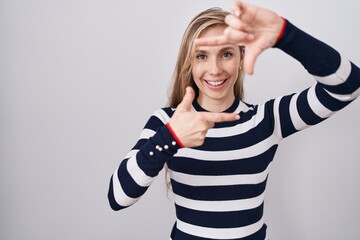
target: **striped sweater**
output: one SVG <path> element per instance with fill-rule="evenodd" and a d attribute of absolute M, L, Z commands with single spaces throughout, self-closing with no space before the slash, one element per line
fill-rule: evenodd
<path fill-rule="evenodd" d="M 232 239 L 253 240 L 264 240 L 266 236 L 266 225 L 263 220 L 264 194 L 270 166 L 280 141 L 290 135 L 324 120 L 354 100 L 360 93 L 360 69 L 330 47 L 314 38 L 287 22 L 284 34 L 274 47 L 278 48 L 299 61 L 316 80 L 316 84 L 299 93 L 276 98 L 257 105 L 248 104 L 238 99 L 225 111 L 240 114 L 241 118 L 237 121 L 222 123 L 216 123 L 214 127 L 208 131 L 204 144 L 196 148 L 180 148 L 165 125 L 174 113 L 174 109 L 168 108 L 158 109 L 148 120 L 137 143 L 121 163 L 111 178 L 108 195 L 111 207 L 115 210 L 123 209 L 135 203 L 145 192 L 153 180 L 167 163 L 173 192 L 177 219 L 171 234 L 171 239 L 176 240 Z M 195 100 L 192 111 L 205 111 Z"/>

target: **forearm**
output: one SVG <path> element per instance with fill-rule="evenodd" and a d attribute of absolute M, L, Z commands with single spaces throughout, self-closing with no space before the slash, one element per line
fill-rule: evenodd
<path fill-rule="evenodd" d="M 108 197 L 110 205 L 114 210 L 119 210 L 127 207 L 135 203 L 146 191 L 154 179 L 163 168 L 165 163 L 176 153 L 179 147 L 166 126 L 163 126 L 158 128 L 154 135 L 147 139 L 140 139 L 138 143 L 132 151 L 132 153 L 128 158 L 123 160 L 120 165 L 112 176 L 110 182 Z"/>
<path fill-rule="evenodd" d="M 278 48 L 285 52 L 299 61 L 309 72 L 311 74 L 319 76 L 326 76 L 335 72 L 340 64 L 341 58 L 339 53 L 335 50 L 329 46 L 306 33 L 301 30 L 295 26 L 287 20 L 283 35 L 279 40 L 274 47 Z"/>
<path fill-rule="evenodd" d="M 279 98 L 278 105 L 276 113 L 279 125 L 278 129 L 281 129 L 281 136 L 286 137 L 298 131 L 321 122 L 322 121 L 346 106 L 356 98 L 360 93 L 359 89 L 360 83 L 360 71 L 358 67 L 342 56 L 334 49 L 297 28 L 288 21 L 283 36 L 274 47 L 276 47 L 298 60 L 317 81 L 317 84 L 297 94 L 286 96 Z"/>
<path fill-rule="evenodd" d="M 283 36 L 274 47 L 278 48 L 285 52 L 299 61 L 305 68 L 333 98 L 337 99 L 343 102 L 351 101 L 359 95 L 360 79 L 360 69 L 348 60 L 339 54 L 336 50 L 299 29 L 288 21 Z"/>

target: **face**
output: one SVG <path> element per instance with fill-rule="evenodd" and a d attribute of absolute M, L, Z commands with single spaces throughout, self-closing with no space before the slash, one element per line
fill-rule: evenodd
<path fill-rule="evenodd" d="M 234 93 L 234 85 L 237 78 L 240 65 L 240 53 L 239 46 L 235 45 L 224 45 L 220 46 L 200 46 L 195 49 L 195 55 L 192 64 L 192 76 L 199 90 L 198 103 L 204 108 L 210 111 L 223 111 L 230 107 L 235 98 Z M 200 37 L 212 37 L 221 35 L 226 26 L 216 25 L 204 30 Z"/>

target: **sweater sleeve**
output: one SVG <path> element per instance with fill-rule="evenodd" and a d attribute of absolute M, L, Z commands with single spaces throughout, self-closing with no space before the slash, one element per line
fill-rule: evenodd
<path fill-rule="evenodd" d="M 113 210 L 120 210 L 129 206 L 137 202 L 146 191 L 154 179 L 163 168 L 166 161 L 174 155 L 179 148 L 171 133 L 165 125 L 166 120 L 168 117 L 164 110 L 157 110 L 150 118 L 143 129 L 139 139 L 133 148 L 124 159 L 111 177 L 108 192 L 108 198 L 110 205 Z"/>
<path fill-rule="evenodd" d="M 359 96 L 360 92 L 360 71 L 357 66 L 342 56 L 334 49 L 299 29 L 287 21 L 283 36 L 274 47 L 280 49 L 300 62 L 304 67 L 314 78 L 316 82 L 313 86 L 299 93 L 277 98 L 274 102 L 274 115 L 276 132 L 280 138 L 284 138 L 298 131 L 319 123 L 346 106 Z"/>

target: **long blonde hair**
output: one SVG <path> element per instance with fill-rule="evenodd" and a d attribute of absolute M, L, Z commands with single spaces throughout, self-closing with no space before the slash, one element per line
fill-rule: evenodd
<path fill-rule="evenodd" d="M 175 68 L 172 79 L 172 84 L 170 90 L 171 93 L 168 100 L 168 106 L 175 108 L 182 100 L 187 86 L 191 86 L 195 91 L 197 98 L 199 91 L 192 77 L 192 62 L 194 55 L 194 40 L 199 37 L 204 30 L 215 25 L 225 25 L 225 17 L 230 13 L 218 8 L 210 8 L 197 15 L 189 24 L 183 36 L 180 47 Z M 234 86 L 234 94 L 236 98 L 243 99 L 244 95 L 243 86 L 243 79 L 244 75 L 243 70 L 239 67 L 238 77 Z M 241 65 L 242 63 L 244 50 L 243 46 L 240 46 Z"/>

